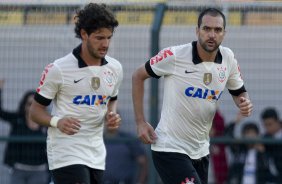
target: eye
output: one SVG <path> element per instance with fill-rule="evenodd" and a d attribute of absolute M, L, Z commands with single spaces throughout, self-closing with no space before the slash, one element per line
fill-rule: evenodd
<path fill-rule="evenodd" d="M 204 31 L 208 32 L 212 29 L 209 27 L 208 27 L 204 26 L 203 29 Z"/>
<path fill-rule="evenodd" d="M 222 32 L 224 30 L 221 28 L 215 28 L 215 32 L 218 33 Z"/>
<path fill-rule="evenodd" d="M 99 40 L 103 40 L 104 38 L 105 37 L 97 36 L 96 39 Z"/>

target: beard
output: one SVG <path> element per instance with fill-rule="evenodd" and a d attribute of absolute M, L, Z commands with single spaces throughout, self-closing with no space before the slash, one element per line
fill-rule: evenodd
<path fill-rule="evenodd" d="M 206 52 L 211 53 L 217 50 L 219 47 L 221 43 L 217 43 L 217 42 L 213 40 L 209 40 L 205 42 L 203 40 L 199 39 L 199 42 L 201 46 Z M 208 44 L 209 41 L 211 41 L 215 44 L 214 45 L 213 47 L 209 47 Z"/>
<path fill-rule="evenodd" d="M 108 49 L 103 49 L 106 50 L 105 54 L 99 54 L 99 50 L 94 48 L 91 44 L 90 41 L 87 41 L 87 48 L 88 52 L 92 57 L 96 59 L 100 59 L 104 58 L 106 54 Z"/>

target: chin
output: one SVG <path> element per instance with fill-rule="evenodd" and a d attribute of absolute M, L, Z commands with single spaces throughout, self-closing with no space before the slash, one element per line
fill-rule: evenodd
<path fill-rule="evenodd" d="M 100 59 L 104 58 L 106 56 L 106 52 L 105 54 L 101 54 L 99 55 Z"/>

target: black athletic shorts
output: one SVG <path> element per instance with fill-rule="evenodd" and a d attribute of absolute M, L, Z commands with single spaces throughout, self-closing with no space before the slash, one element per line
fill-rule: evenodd
<path fill-rule="evenodd" d="M 206 156 L 196 160 L 191 159 L 188 155 L 179 153 L 169 152 L 162 152 L 152 151 L 152 156 L 155 167 L 161 178 L 164 184 L 177 184 L 186 183 L 190 182 L 196 184 L 207 184 L 208 182 L 208 173 L 209 159 L 209 155 Z"/>
<path fill-rule="evenodd" d="M 102 184 L 103 172 L 105 171 L 101 170 L 90 168 L 84 165 L 71 165 L 69 166 L 68 166 L 52 170 L 51 169 L 52 178 L 54 182 L 54 184 Z"/>

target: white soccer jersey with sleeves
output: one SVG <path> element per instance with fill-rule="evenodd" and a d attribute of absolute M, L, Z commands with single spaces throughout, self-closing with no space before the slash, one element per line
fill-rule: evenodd
<path fill-rule="evenodd" d="M 216 58 L 214 62 L 202 62 L 197 53 L 196 41 L 188 44 L 166 48 L 161 51 L 147 62 L 145 66 L 147 71 L 150 76 L 158 78 L 164 76 L 164 90 L 162 110 L 160 120 L 155 131 L 158 137 L 155 144 L 150 147 L 155 151 L 176 152 L 186 154 L 192 159 L 198 159 L 209 154 L 209 134 L 218 101 L 225 87 L 232 91 L 239 91 L 245 87 L 242 80 L 237 62 L 232 51 L 228 48 L 220 46 Z"/>
<path fill-rule="evenodd" d="M 123 73 L 121 64 L 116 60 L 108 56 L 105 57 L 101 66 L 87 66 L 79 55 L 81 47 L 79 45 L 73 52 L 63 57 L 48 65 L 43 72 L 40 84 L 37 90 L 38 95 L 53 101 L 52 115 L 62 118 L 65 117 L 72 117 L 81 121 L 81 127 L 79 132 L 73 135 L 67 135 L 61 132 L 58 128 L 50 127 L 48 129 L 47 145 L 48 161 L 50 170 L 74 164 L 82 164 L 94 168 L 103 170 L 105 167 L 105 160 L 106 152 L 103 140 L 103 136 L 104 119 L 107 109 L 108 102 L 116 98 L 118 94 L 118 90 L 123 78 Z"/>

